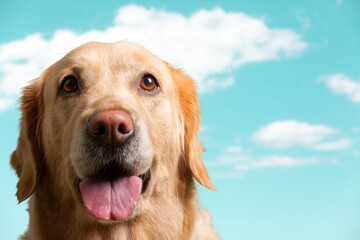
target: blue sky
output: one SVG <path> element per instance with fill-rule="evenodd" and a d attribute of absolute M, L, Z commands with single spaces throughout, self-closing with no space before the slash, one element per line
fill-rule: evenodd
<path fill-rule="evenodd" d="M 202 156 L 218 191 L 214 193 L 199 186 L 201 203 L 212 212 L 215 225 L 224 239 L 266 240 L 356 240 L 360 239 L 360 113 L 360 2 L 355 0 L 283 1 L 207 1 L 152 1 L 150 5 L 147 1 L 111 1 L 99 3 L 84 1 L 37 1 L 8 1 L 0 4 L 0 122 L 3 130 L 0 139 L 0 180 L 2 184 L 0 191 L 0 239 L 14 239 L 26 229 L 28 220 L 25 203 L 18 205 L 14 195 L 17 179 L 9 166 L 9 156 L 16 146 L 19 114 L 16 104 L 21 87 L 73 47 L 89 40 L 113 41 L 127 39 L 140 43 L 161 57 L 188 71 L 198 83 L 202 108 L 203 125 L 201 133 L 202 140 L 207 150 Z"/>

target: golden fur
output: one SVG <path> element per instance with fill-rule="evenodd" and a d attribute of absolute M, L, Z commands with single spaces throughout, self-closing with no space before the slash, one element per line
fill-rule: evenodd
<path fill-rule="evenodd" d="M 210 215 L 199 206 L 194 178 L 201 184 L 209 189 L 214 190 L 206 169 L 201 159 L 202 147 L 199 140 L 200 116 L 198 99 L 194 82 L 189 76 L 153 55 L 140 46 L 126 42 L 120 42 L 115 44 L 97 43 L 88 43 L 72 51 L 63 58 L 43 72 L 41 76 L 24 89 L 21 104 L 22 117 L 20 134 L 17 148 L 12 155 L 11 164 L 19 178 L 16 195 L 20 203 L 30 197 L 29 204 L 30 223 L 28 230 L 21 239 L 37 240 L 48 239 L 85 239 L 90 240 L 111 239 L 220 239 L 213 227 Z M 86 119 L 95 112 L 110 109 L 127 109 L 140 125 L 144 141 L 142 150 L 147 152 L 149 147 L 153 152 L 150 170 L 152 176 L 146 191 L 142 195 L 132 216 L 124 222 L 100 222 L 91 217 L 85 210 L 75 182 L 82 170 L 79 163 L 83 149 L 81 132 Z M 59 86 L 61 79 L 68 74 L 74 74 L 82 80 L 82 93 L 78 96 L 65 98 L 59 95 Z M 137 88 L 137 79 L 145 72 L 151 72 L 160 82 L 160 92 L 152 95 L 142 93 Z"/>

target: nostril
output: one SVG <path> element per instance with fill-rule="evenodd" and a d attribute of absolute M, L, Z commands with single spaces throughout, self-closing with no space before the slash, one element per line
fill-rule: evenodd
<path fill-rule="evenodd" d="M 118 127 L 118 132 L 122 134 L 126 134 L 130 133 L 132 129 L 126 124 L 120 124 Z"/>
<path fill-rule="evenodd" d="M 98 136 L 102 136 L 107 134 L 108 130 L 106 129 L 108 129 L 106 125 L 107 124 L 102 121 L 100 121 L 96 119 L 91 119 L 89 123 L 88 122 L 88 126 L 89 132 L 93 135 Z"/>
<path fill-rule="evenodd" d="M 96 133 L 94 134 L 100 136 L 107 134 L 106 133 L 106 127 L 103 125 L 99 125 Z"/>

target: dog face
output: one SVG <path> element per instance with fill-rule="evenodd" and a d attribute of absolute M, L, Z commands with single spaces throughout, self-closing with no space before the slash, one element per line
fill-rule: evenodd
<path fill-rule="evenodd" d="M 179 190 L 179 184 L 190 174 L 206 187 L 214 189 L 200 157 L 202 148 L 198 138 L 200 119 L 196 91 L 192 79 L 141 47 L 127 42 L 120 42 L 115 44 L 95 43 L 86 44 L 74 50 L 50 67 L 23 92 L 21 129 L 18 146 L 12 156 L 11 162 L 19 177 L 17 196 L 20 202 L 27 198 L 38 188 L 52 188 L 55 193 L 77 204 L 79 211 L 85 211 L 87 216 L 98 221 L 122 221 L 131 219 L 146 212 L 153 199 L 160 194 L 172 195 Z"/>

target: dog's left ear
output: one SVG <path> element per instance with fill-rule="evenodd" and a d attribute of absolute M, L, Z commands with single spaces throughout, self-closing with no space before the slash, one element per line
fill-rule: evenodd
<path fill-rule="evenodd" d="M 216 190 L 211 181 L 207 171 L 201 158 L 201 153 L 204 151 L 199 138 L 200 125 L 201 121 L 200 115 L 199 102 L 195 83 L 193 79 L 187 75 L 181 70 L 175 68 L 167 62 L 166 64 L 174 80 L 178 96 L 180 112 L 184 127 L 184 147 L 186 164 L 195 179 L 202 185 L 209 189 L 214 191 Z"/>

